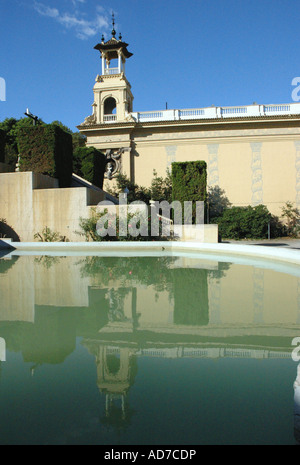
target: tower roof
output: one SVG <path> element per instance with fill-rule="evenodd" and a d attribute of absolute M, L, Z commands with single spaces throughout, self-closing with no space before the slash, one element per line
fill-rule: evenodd
<path fill-rule="evenodd" d="M 118 56 L 118 50 L 122 49 L 122 52 L 125 57 L 126 58 L 130 58 L 133 54 L 128 51 L 127 48 L 128 44 L 127 43 L 122 41 L 122 37 L 120 33 L 119 38 L 119 40 L 115 38 L 116 32 L 114 26 L 115 26 L 114 15 L 113 13 L 112 16 L 112 37 L 106 42 L 104 41 L 104 37 L 102 34 L 102 41 L 93 48 L 102 52 L 109 52 L 110 57 L 113 58 L 117 58 Z"/>
<path fill-rule="evenodd" d="M 130 58 L 133 54 L 128 51 L 127 48 L 128 44 L 112 37 L 109 41 L 100 43 L 95 46 L 94 49 L 98 50 L 101 52 L 110 52 L 111 58 L 116 58 L 118 57 L 117 50 L 122 49 L 122 53 L 126 58 Z"/>

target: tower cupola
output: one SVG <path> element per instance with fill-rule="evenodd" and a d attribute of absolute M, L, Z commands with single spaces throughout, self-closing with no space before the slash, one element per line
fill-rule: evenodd
<path fill-rule="evenodd" d="M 102 61 L 102 76 L 120 74 L 125 72 L 125 65 L 126 59 L 130 58 L 133 54 L 127 50 L 128 44 L 122 41 L 122 37 L 120 33 L 119 38 L 120 39 L 116 39 L 115 22 L 113 13 L 112 25 L 113 23 L 112 36 L 106 43 L 103 34 L 102 37 L 101 43 L 97 44 L 93 49 L 99 50 L 101 55 Z M 115 66 L 111 66 L 114 62 L 114 60 L 118 60 Z"/>
<path fill-rule="evenodd" d="M 94 87 L 94 92 L 93 115 L 86 118 L 85 123 L 94 124 L 112 123 L 125 121 L 129 118 L 132 111 L 133 96 L 131 92 L 131 85 L 127 80 L 125 74 L 125 65 L 126 59 L 130 58 L 133 54 L 128 51 L 128 44 L 122 40 L 121 34 L 116 39 L 115 21 L 113 13 L 112 20 L 112 26 L 111 37 L 107 42 L 102 34 L 101 42 L 96 45 L 94 49 L 99 50 L 102 62 L 102 67 L 101 74 L 96 76 L 96 83 Z"/>

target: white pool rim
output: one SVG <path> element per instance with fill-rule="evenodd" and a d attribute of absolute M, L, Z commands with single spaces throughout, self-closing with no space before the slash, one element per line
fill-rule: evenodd
<path fill-rule="evenodd" d="M 11 247 L 9 250 L 12 255 L 78 255 L 82 256 L 87 255 L 116 256 L 159 256 L 164 255 L 197 257 L 208 260 L 231 261 L 245 263 L 249 263 L 253 261 L 262 260 L 269 263 L 274 262 L 298 267 L 300 264 L 300 250 L 272 245 L 260 245 L 213 243 L 181 242 L 177 241 L 129 242 L 14 242 L 7 240 L 2 240 L 0 246 L 1 250 Z"/>

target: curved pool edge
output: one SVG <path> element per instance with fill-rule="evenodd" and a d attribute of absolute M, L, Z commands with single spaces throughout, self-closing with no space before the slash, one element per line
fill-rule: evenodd
<path fill-rule="evenodd" d="M 210 254 L 214 256 L 234 256 L 248 258 L 256 258 L 266 260 L 270 260 L 281 261 L 296 265 L 300 265 L 300 250 L 290 249 L 283 247 L 269 247 L 262 245 L 258 245 L 211 243 L 165 241 L 146 242 L 141 242 L 71 242 L 8 242 L 6 247 L 2 249 L 7 251 L 12 250 L 14 254 L 23 253 L 38 254 L 53 253 L 57 253 L 61 254 L 74 252 L 85 255 L 89 253 L 103 253 L 107 254 L 128 253 L 131 255 L 135 253 L 147 255 L 150 253 L 159 253 L 163 252 L 174 255 L 183 253 Z"/>

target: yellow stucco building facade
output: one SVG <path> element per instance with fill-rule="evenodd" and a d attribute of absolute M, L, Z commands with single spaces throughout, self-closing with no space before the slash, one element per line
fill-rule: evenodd
<path fill-rule="evenodd" d="M 219 186 L 232 204 L 241 206 L 265 204 L 272 213 L 280 216 L 282 206 L 288 201 L 292 202 L 300 209 L 300 103 L 262 105 L 258 104 L 233 107 L 210 107 L 206 108 L 144 112 L 133 112 L 133 94 L 125 73 L 125 61 L 133 55 L 127 49 L 128 44 L 115 37 L 116 33 L 113 28 L 111 39 L 94 46 L 100 53 L 102 65 L 101 74 L 97 75 L 94 90 L 93 112 L 78 128 L 87 138 L 87 146 L 93 146 L 103 151 L 107 158 L 107 166 L 105 190 L 112 185 L 114 178 L 118 172 L 125 174 L 138 185 L 149 186 L 153 177 L 153 171 L 164 177 L 173 162 L 203 160 L 207 162 L 208 182 L 209 187 Z"/>

